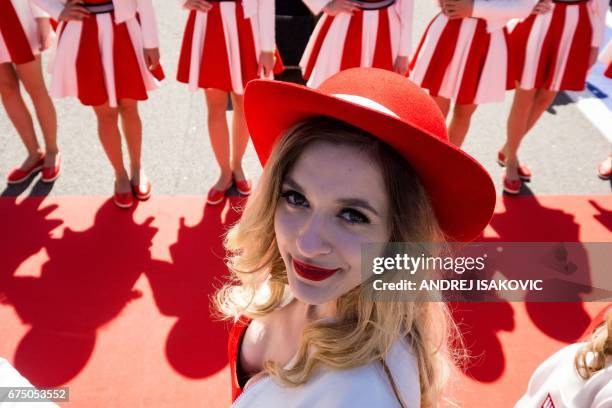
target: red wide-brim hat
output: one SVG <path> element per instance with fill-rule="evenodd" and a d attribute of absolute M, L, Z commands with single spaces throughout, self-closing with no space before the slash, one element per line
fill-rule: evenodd
<path fill-rule="evenodd" d="M 399 152 L 414 168 L 427 192 L 441 228 L 450 240 L 466 242 L 478 237 L 489 222 L 494 210 L 496 195 L 494 186 L 489 174 L 476 160 L 449 142 L 444 119 L 435 102 L 420 88 L 404 77 L 389 71 L 371 68 L 354 68 L 340 72 L 322 83 L 317 90 L 290 83 L 267 80 L 254 80 L 247 85 L 244 98 L 246 120 L 254 146 L 262 165 L 265 165 L 277 141 L 289 129 L 305 119 L 322 116 L 340 120 L 363 130 L 385 142 Z"/>

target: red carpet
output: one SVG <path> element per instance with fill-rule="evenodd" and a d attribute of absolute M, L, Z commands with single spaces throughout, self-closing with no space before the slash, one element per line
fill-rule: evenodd
<path fill-rule="evenodd" d="M 226 356 L 226 323 L 210 320 L 210 296 L 225 274 L 220 236 L 240 215 L 231 205 L 205 208 L 202 197 L 155 197 L 131 211 L 122 211 L 101 197 L 50 197 L 44 198 L 0 198 L 0 355 L 6 358 L 37 386 L 70 386 L 71 406 L 228 406 L 230 395 Z M 580 338 L 604 303 L 567 303 L 559 304 L 492 303 L 456 305 L 455 312 L 475 361 L 455 383 L 455 400 L 467 407 L 510 407 L 525 389 L 531 372 L 543 359 L 564 345 Z M 548 196 L 502 199 L 482 239 L 486 241 L 532 241 L 609 242 L 612 235 L 612 197 Z"/>

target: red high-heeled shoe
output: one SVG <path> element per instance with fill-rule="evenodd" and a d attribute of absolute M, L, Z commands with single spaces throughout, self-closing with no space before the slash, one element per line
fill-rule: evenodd
<path fill-rule="evenodd" d="M 251 194 L 251 182 L 248 180 L 237 180 L 234 176 L 234 180 L 236 187 L 237 191 L 241 194 L 247 196 Z"/>
<path fill-rule="evenodd" d="M 503 191 L 509 194 L 515 195 L 519 194 L 522 186 L 522 182 L 521 179 L 513 180 L 509 180 L 505 174 L 503 176 Z"/>
<path fill-rule="evenodd" d="M 42 169 L 44 162 L 44 154 L 41 154 L 39 160 L 29 167 L 25 169 L 15 168 L 8 174 L 7 179 L 7 184 L 18 184 L 23 182 L 30 178 L 34 174 Z"/>
<path fill-rule="evenodd" d="M 116 206 L 120 208 L 125 209 L 132 207 L 134 203 L 134 197 L 132 191 L 126 192 L 117 192 L 117 185 L 115 181 L 115 191 L 113 196 L 113 200 Z"/>
<path fill-rule="evenodd" d="M 524 181 L 528 182 L 531 180 L 532 174 L 531 170 L 525 165 L 519 163 L 518 172 L 519 178 Z M 506 167 L 506 161 L 505 154 L 501 151 L 499 151 L 497 156 L 497 160 L 498 164 L 502 167 Z"/>
<path fill-rule="evenodd" d="M 61 154 L 58 152 L 56 157 L 54 167 L 42 167 L 42 176 L 41 180 L 46 183 L 50 183 L 55 181 L 59 176 L 61 172 Z"/>
<path fill-rule="evenodd" d="M 148 181 L 144 184 L 137 184 L 139 185 L 132 184 L 132 190 L 135 197 L 137 199 L 141 201 L 145 201 L 149 199 L 151 195 L 152 189 L 151 181 L 147 180 Z"/>
<path fill-rule="evenodd" d="M 226 188 L 222 190 L 219 190 L 215 188 L 214 187 L 209 190 L 207 197 L 207 204 L 212 205 L 216 205 L 220 203 L 224 200 L 226 192 L 232 187 L 233 181 L 230 181 L 230 182 Z"/>

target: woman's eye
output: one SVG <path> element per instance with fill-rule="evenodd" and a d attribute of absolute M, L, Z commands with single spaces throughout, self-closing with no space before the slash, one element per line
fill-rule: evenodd
<path fill-rule="evenodd" d="M 352 209 L 343 209 L 341 212 L 341 217 L 343 218 L 350 223 L 353 224 L 369 223 L 370 221 L 367 216 L 366 216 L 362 213 L 356 210 Z"/>
<path fill-rule="evenodd" d="M 295 191 L 291 190 L 283 193 L 281 195 L 289 205 L 294 206 L 299 206 L 304 207 L 308 205 L 308 203 L 305 197 L 301 194 Z"/>

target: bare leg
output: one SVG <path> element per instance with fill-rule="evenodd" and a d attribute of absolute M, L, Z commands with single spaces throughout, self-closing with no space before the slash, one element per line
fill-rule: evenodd
<path fill-rule="evenodd" d="M 445 98 L 440 96 L 432 96 L 432 97 L 438 106 L 442 113 L 445 119 L 446 119 L 447 116 L 450 109 L 450 99 Z"/>
<path fill-rule="evenodd" d="M 525 135 L 528 129 L 527 122 L 534 103 L 535 97 L 537 90 L 525 90 L 517 87 L 512 106 L 508 119 L 507 126 L 507 141 L 504 150 L 506 157 L 506 175 L 509 180 L 518 180 L 518 163 L 517 152 L 522 139 Z"/>
<path fill-rule="evenodd" d="M 121 120 L 123 134 L 126 140 L 130 161 L 130 172 L 132 183 L 136 185 L 147 182 L 146 176 L 142 170 L 141 162 L 142 148 L 142 123 L 139 115 L 138 106 L 138 102 L 134 100 L 124 99 L 119 102 L 119 113 Z"/>
<path fill-rule="evenodd" d="M 21 169 L 25 169 L 30 167 L 37 162 L 42 152 L 36 138 L 35 131 L 32 118 L 24 101 L 21 94 L 19 82 L 17 74 L 13 65 L 9 63 L 0 64 L 0 95 L 3 105 L 8 116 L 20 137 L 28 153 L 28 158 L 20 165 Z"/>
<path fill-rule="evenodd" d="M 527 125 L 527 131 L 528 133 L 537 122 L 545 110 L 550 106 L 554 99 L 558 91 L 552 91 L 544 89 L 538 89 L 536 93 L 534 102 L 528 118 Z"/>
<path fill-rule="evenodd" d="M 57 138 L 57 118 L 55 108 L 46 87 L 43 76 L 40 56 L 37 56 L 36 60 L 26 64 L 16 65 L 16 71 L 27 92 L 31 97 L 42 132 L 45 142 L 45 152 L 46 150 L 45 163 L 45 167 L 51 167 L 55 165 L 58 151 Z"/>
<path fill-rule="evenodd" d="M 205 94 L 208 110 L 208 128 L 211 142 L 214 153 L 221 172 L 219 177 L 216 183 L 213 187 L 218 190 L 225 190 L 231 182 L 232 176 L 230 164 L 230 158 L 229 133 L 226 116 L 227 103 L 228 93 L 217 89 L 206 89 Z"/>
<path fill-rule="evenodd" d="M 458 105 L 455 105 L 451 122 L 449 126 L 449 138 L 452 143 L 459 147 L 462 145 L 470 125 L 471 118 L 477 107 L 475 104 L 462 104 Z"/>
<path fill-rule="evenodd" d="M 237 180 L 245 180 L 246 178 L 242 165 L 242 160 L 248 144 L 249 139 L 249 135 L 244 115 L 243 102 L 243 96 L 232 93 L 233 108 L 234 108 L 232 124 L 232 150 L 230 167 Z"/>
<path fill-rule="evenodd" d="M 123 161 L 121 141 L 121 137 L 118 125 L 119 109 L 113 108 L 106 104 L 93 107 L 98 121 L 98 132 L 100 140 L 108 158 L 115 172 L 116 184 L 116 191 L 120 193 L 125 193 L 131 191 L 130 181 Z"/>

